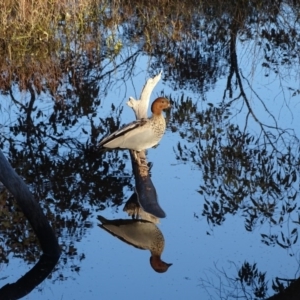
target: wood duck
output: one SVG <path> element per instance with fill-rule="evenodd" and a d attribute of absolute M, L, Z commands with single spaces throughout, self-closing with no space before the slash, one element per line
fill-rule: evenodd
<path fill-rule="evenodd" d="M 168 108 L 171 106 L 169 100 L 163 97 L 159 97 L 152 103 L 151 107 L 152 115 L 150 118 L 137 120 L 128 124 L 101 140 L 98 146 L 101 148 L 108 148 L 113 149 L 117 148 L 128 149 L 134 150 L 138 152 L 152 147 L 158 144 L 162 137 L 164 133 L 166 128 L 166 124 L 164 116 L 162 112 L 163 110 Z"/>
<path fill-rule="evenodd" d="M 99 227 L 105 230 L 114 236 L 127 243 L 137 248 L 151 251 L 150 264 L 155 271 L 161 273 L 166 272 L 172 264 L 167 263 L 161 260 L 161 255 L 164 249 L 164 238 L 162 233 L 158 227 L 154 223 L 144 220 L 135 220 L 125 219 L 108 220 L 99 214 L 98 219 L 102 224 L 99 225 Z"/>

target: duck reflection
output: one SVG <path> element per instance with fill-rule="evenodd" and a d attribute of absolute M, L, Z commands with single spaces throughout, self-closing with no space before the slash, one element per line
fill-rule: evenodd
<path fill-rule="evenodd" d="M 161 256 L 164 249 L 164 237 L 162 233 L 158 227 L 153 223 L 149 221 L 140 219 L 141 220 L 133 219 L 121 219 L 109 220 L 100 215 L 99 214 L 98 219 L 103 224 L 99 224 L 99 227 L 105 230 L 114 236 L 126 243 L 140 249 L 147 250 L 151 251 L 150 264 L 156 272 L 163 273 L 167 271 L 172 264 L 167 263 L 161 260 Z"/>

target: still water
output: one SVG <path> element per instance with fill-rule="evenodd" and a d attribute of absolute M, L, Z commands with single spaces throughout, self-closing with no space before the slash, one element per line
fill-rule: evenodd
<path fill-rule="evenodd" d="M 51 95 L 46 92 L 37 95 L 31 117 L 34 124 L 47 132 L 42 139 L 33 139 L 35 153 L 38 143 L 43 143 L 55 163 L 51 167 L 39 155 L 31 170 L 21 153 L 26 141 L 26 133 L 12 129 L 26 118 L 26 108 L 31 100 L 29 93 L 20 91 L 17 87 L 12 87 L 13 102 L 11 95 L 1 95 L 2 150 L 17 171 L 22 174 L 54 226 L 63 252 L 61 259 L 49 277 L 23 299 L 116 299 L 138 297 L 145 299 L 235 299 L 246 295 L 248 299 L 255 299 L 254 293 L 263 285 L 266 298 L 273 295 L 272 281 L 278 278 L 285 280 L 299 278 L 299 245 L 297 228 L 299 224 L 299 172 L 294 180 L 283 177 L 300 168 L 287 167 L 295 164 L 279 165 L 288 152 L 292 160 L 299 157 L 299 77 L 297 67 L 278 66 L 278 72 L 270 72 L 255 54 L 263 55 L 254 43 L 237 40 L 236 46 L 239 75 L 234 77 L 231 96 L 227 75 L 219 76 L 213 85 L 207 85 L 204 92 L 174 85 L 168 78 L 166 69 L 162 66 L 162 79 L 153 90 L 151 101 L 162 94 L 172 99 L 173 107 L 168 117 L 167 130 L 158 148 L 148 150 L 147 157 L 152 164 L 151 177 L 156 189 L 160 205 L 167 215 L 158 225 L 165 239 L 165 248 L 161 255 L 163 260 L 173 264 L 166 273 L 155 273 L 149 264 L 150 252 L 128 245 L 100 228 L 97 216 L 101 215 L 108 219 L 128 219 L 123 207 L 135 188 L 129 154 L 125 151 L 96 154 L 96 158 L 88 157 L 78 145 L 91 144 L 93 136 L 97 141 L 109 131 L 99 119 L 113 118 L 124 125 L 134 119 L 134 114 L 126 104 L 129 96 L 138 98 L 147 79 L 161 71 L 150 67 L 151 58 L 139 55 L 130 76 L 124 79 L 122 72 L 114 71 L 109 89 L 103 90 L 102 83 L 98 82 L 99 96 L 90 107 L 84 100 L 75 103 L 69 98 L 63 108 L 55 109 Z M 1 286 L 14 282 L 31 269 L 38 256 L 38 249 L 28 247 L 26 251 L 37 251 L 24 257 L 19 250 L 5 248 L 5 239 L 1 238 L 2 248 L 7 250 L 7 261 L 1 264 Z M 67 108 L 75 104 L 80 112 L 73 124 Z M 53 150 L 58 138 L 64 139 L 57 150 Z M 73 89 L 66 83 L 62 83 L 61 90 Z M 273 186 L 272 175 L 278 179 L 277 188 Z M 55 112 L 57 120 L 56 126 L 50 121 Z M 229 155 L 223 156 L 226 151 L 234 154 L 235 160 Z M 104 163 L 109 164 L 109 171 L 104 171 Z M 99 164 L 97 171 L 92 167 L 94 162 Z M 93 134 L 93 128 L 97 128 L 97 135 Z"/>

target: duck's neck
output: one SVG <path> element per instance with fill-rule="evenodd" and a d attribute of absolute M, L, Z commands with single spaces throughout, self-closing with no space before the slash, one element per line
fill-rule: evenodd
<path fill-rule="evenodd" d="M 152 118 L 159 118 L 163 117 L 163 114 L 161 113 L 152 113 Z"/>
<path fill-rule="evenodd" d="M 149 249 L 151 253 L 151 255 L 153 258 L 153 260 L 159 260 L 160 262 L 160 258 L 162 251 L 163 253 L 164 245 L 163 241 L 159 240 L 156 240 L 155 243 L 155 245 L 152 245 L 151 249 Z"/>

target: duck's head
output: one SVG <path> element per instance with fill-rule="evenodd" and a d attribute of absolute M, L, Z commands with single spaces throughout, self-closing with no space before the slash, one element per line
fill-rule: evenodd
<path fill-rule="evenodd" d="M 170 108 L 171 107 L 170 102 L 169 100 L 163 97 L 158 97 L 160 98 L 155 99 L 151 106 L 151 110 L 154 115 L 160 115 L 164 109 Z"/>
<path fill-rule="evenodd" d="M 153 269 L 157 272 L 159 273 L 163 273 L 167 271 L 168 269 L 172 264 L 167 263 L 161 260 L 160 256 L 158 255 L 152 255 L 150 258 L 150 264 Z"/>

